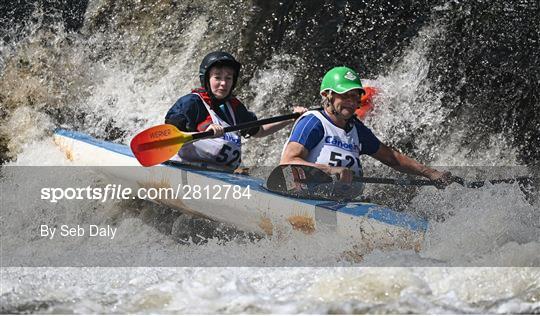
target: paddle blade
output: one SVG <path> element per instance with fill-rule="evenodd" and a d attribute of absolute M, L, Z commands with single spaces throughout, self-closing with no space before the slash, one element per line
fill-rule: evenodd
<path fill-rule="evenodd" d="M 273 169 L 267 179 L 266 186 L 269 190 L 285 193 L 297 191 L 305 188 L 307 183 L 328 183 L 333 182 L 331 177 L 321 170 L 313 167 L 302 165 L 280 165 Z"/>
<path fill-rule="evenodd" d="M 266 183 L 266 188 L 270 191 L 284 195 L 298 198 L 324 200 L 348 201 L 352 200 L 362 194 L 363 185 L 347 184 L 337 181 L 318 168 L 304 165 L 282 165 L 275 168 L 268 177 Z"/>
<path fill-rule="evenodd" d="M 191 134 L 183 133 L 177 129 L 174 125 L 166 124 L 162 124 L 145 130 L 134 137 L 130 144 L 131 149 L 138 161 L 145 167 L 151 166 L 165 162 L 175 155 L 179 151 L 183 144 L 192 140 L 193 138 Z"/>

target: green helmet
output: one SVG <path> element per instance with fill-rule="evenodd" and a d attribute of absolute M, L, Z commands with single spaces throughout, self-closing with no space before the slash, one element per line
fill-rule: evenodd
<path fill-rule="evenodd" d="M 347 67 L 335 67 L 326 73 L 323 78 L 320 89 L 321 96 L 323 91 L 330 90 L 339 94 L 342 94 L 354 89 L 360 89 L 362 94 L 364 92 L 358 73 L 352 69 Z"/>

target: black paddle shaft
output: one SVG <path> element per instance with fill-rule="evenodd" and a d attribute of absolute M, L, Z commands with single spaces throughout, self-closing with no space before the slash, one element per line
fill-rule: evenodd
<path fill-rule="evenodd" d="M 230 132 L 241 130 L 249 129 L 255 127 L 261 126 L 267 124 L 298 118 L 302 114 L 298 113 L 293 113 L 270 118 L 254 121 L 244 123 L 233 126 L 225 127 L 224 130 L 225 133 Z M 194 140 L 205 138 L 214 135 L 214 131 L 207 131 L 198 133 L 192 135 Z"/>
<path fill-rule="evenodd" d="M 267 186 L 271 187 L 280 186 L 287 176 L 283 176 L 292 172 L 292 168 L 297 170 L 301 170 L 302 175 L 297 179 L 295 181 L 303 183 L 327 183 L 334 182 L 338 179 L 336 179 L 317 168 L 305 165 L 283 165 L 275 168 L 269 176 L 267 180 Z M 419 179 L 408 179 L 404 178 L 400 179 L 369 177 L 354 177 L 352 181 L 356 182 L 378 184 L 406 185 L 425 186 L 439 186 L 442 184 L 438 181 Z"/>
<path fill-rule="evenodd" d="M 292 169 L 301 170 L 302 175 L 301 178 L 294 181 L 306 183 L 312 182 L 321 183 L 335 182 L 337 180 L 317 168 L 309 166 L 293 164 L 294 165 L 283 165 L 275 168 L 270 175 L 267 181 L 267 186 L 273 187 L 276 186 L 282 186 L 284 179 L 284 174 L 290 174 Z M 441 189 L 445 186 L 442 182 L 438 181 L 422 179 L 412 179 L 402 178 L 396 179 L 388 178 L 366 177 L 354 177 L 352 181 L 357 182 L 377 184 L 408 185 L 419 186 L 434 186 Z M 539 179 L 530 177 L 519 177 L 508 179 L 485 180 L 479 181 L 469 182 L 460 177 L 454 176 L 451 181 L 468 188 L 479 188 L 489 183 L 493 184 L 510 183 L 518 183 L 520 187 L 527 186 L 533 186 L 538 183 Z"/>

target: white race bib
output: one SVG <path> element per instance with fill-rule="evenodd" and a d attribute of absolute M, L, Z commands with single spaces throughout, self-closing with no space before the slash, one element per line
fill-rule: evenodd
<path fill-rule="evenodd" d="M 226 133 L 222 137 L 218 138 L 203 139 L 190 143 L 184 145 L 173 159 L 179 161 L 190 164 L 194 163 L 198 165 L 205 164 L 221 166 L 234 169 L 238 167 L 241 162 L 241 136 L 239 131 Z M 226 127 L 230 126 L 227 122 L 221 119 L 201 97 L 202 101 L 211 117 L 213 124 L 217 124 Z M 234 113 L 228 101 L 226 105 L 232 117 L 233 123 L 236 124 Z"/>

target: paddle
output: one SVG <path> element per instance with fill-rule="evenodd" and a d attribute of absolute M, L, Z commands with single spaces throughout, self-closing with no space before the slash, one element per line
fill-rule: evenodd
<path fill-rule="evenodd" d="M 538 179 L 539 178 L 521 176 L 521 177 L 502 179 L 487 180 L 475 181 L 469 182 L 460 177 L 453 177 L 453 181 L 462 185 L 468 188 L 478 188 L 482 187 L 488 183 L 493 184 L 497 184 L 508 183 L 506 184 L 519 183 L 520 187 L 527 186 L 533 186 Z"/>
<path fill-rule="evenodd" d="M 267 179 L 267 188 L 271 190 L 283 190 L 283 188 L 293 186 L 291 181 L 302 184 L 313 183 L 325 183 L 336 182 L 334 178 L 323 171 L 315 167 L 304 165 L 282 165 L 273 169 Z M 428 185 L 436 186 L 440 184 L 439 182 L 428 180 L 406 179 L 378 178 L 376 177 L 353 177 L 354 182 L 378 184 L 407 185 L 427 186 Z"/>
<path fill-rule="evenodd" d="M 213 136 L 213 131 L 209 131 L 193 133 L 182 132 L 173 125 L 169 124 L 162 124 L 145 130 L 136 135 L 132 140 L 130 144 L 131 149 L 137 159 L 142 165 L 147 167 L 162 163 L 168 160 L 176 154 L 184 144 L 205 138 L 209 138 Z M 268 124 L 287 120 L 300 117 L 300 113 L 293 113 L 245 123 L 223 128 L 225 133 L 235 131 L 248 129 Z"/>
<path fill-rule="evenodd" d="M 335 180 L 330 176 L 318 168 L 304 165 L 282 165 L 273 169 L 266 181 L 266 188 L 270 191 L 280 194 L 293 197 L 309 199 L 328 200 L 349 200 L 361 194 L 363 185 L 355 186 L 359 182 L 353 182 L 352 185 L 347 185 Z"/>
<path fill-rule="evenodd" d="M 266 186 L 269 190 L 277 193 L 294 196 L 308 198 L 320 198 L 321 191 L 330 189 L 335 191 L 334 187 L 322 184 L 326 184 L 337 183 L 336 179 L 317 168 L 304 165 L 282 165 L 273 169 L 267 179 Z M 439 188 L 444 187 L 441 182 L 437 181 L 418 179 L 400 179 L 369 177 L 353 177 L 353 184 L 369 183 L 374 184 L 409 185 L 420 186 L 435 186 Z M 507 183 L 519 183 L 520 187 L 533 185 L 535 178 L 527 177 L 520 177 L 509 179 L 486 180 L 482 181 L 468 182 L 459 177 L 453 177 L 453 181 L 462 185 L 468 188 L 478 188 L 483 186 L 488 183 L 494 184 Z M 330 192 L 322 192 L 324 198 L 329 198 Z"/>

